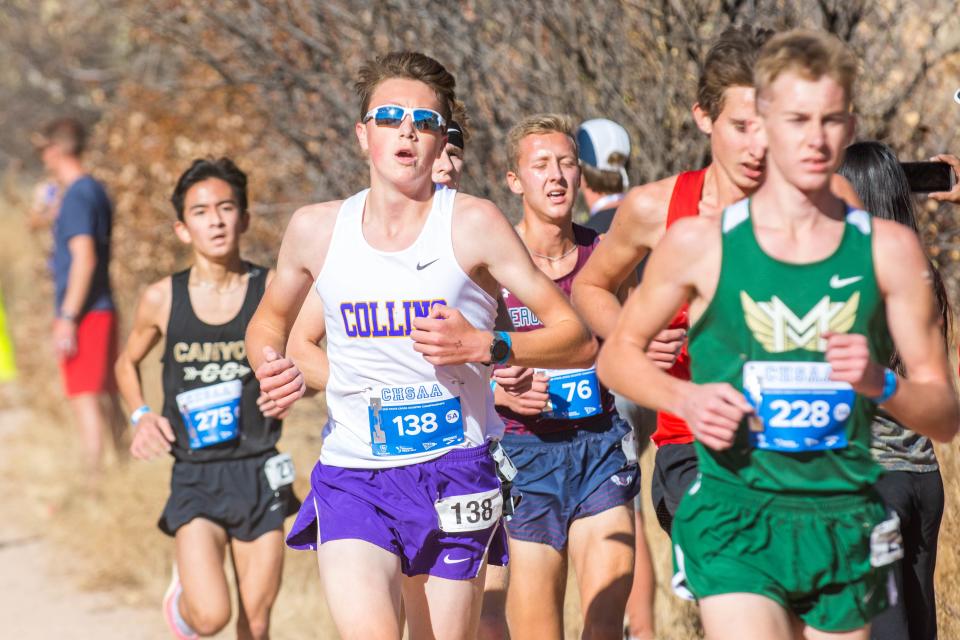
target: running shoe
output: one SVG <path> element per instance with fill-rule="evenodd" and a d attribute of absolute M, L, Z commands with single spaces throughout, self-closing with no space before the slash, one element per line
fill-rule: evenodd
<path fill-rule="evenodd" d="M 178 623 L 178 619 L 183 620 L 175 609 L 178 605 L 179 597 L 182 592 L 182 585 L 180 581 L 176 563 L 174 561 L 172 572 L 171 581 L 164 595 L 162 603 L 164 618 L 175 639 L 180 640 L 199 640 L 199 636 L 191 630 L 185 632 Z"/>

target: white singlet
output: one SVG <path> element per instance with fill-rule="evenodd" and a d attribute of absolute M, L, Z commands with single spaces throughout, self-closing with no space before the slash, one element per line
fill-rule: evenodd
<path fill-rule="evenodd" d="M 503 425 L 494 409 L 489 367 L 476 363 L 452 366 L 433 366 L 414 350 L 410 334 L 414 317 L 427 315 L 431 306 L 439 302 L 460 311 L 475 328 L 491 332 L 493 328 L 498 303 L 462 270 L 453 252 L 451 223 L 456 190 L 436 190 L 430 212 L 417 239 L 408 248 L 390 253 L 372 248 L 363 236 L 362 223 L 368 189 L 345 199 L 338 214 L 326 259 L 314 285 L 324 307 L 330 373 L 326 392 L 328 416 L 320 459 L 324 464 L 350 468 L 386 468 L 428 461 L 454 448 L 477 446 L 502 435 Z"/>

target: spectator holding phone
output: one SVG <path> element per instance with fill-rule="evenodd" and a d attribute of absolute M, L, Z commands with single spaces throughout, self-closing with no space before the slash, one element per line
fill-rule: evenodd
<path fill-rule="evenodd" d="M 931 158 L 931 161 L 936 161 L 945 163 L 951 166 L 954 176 L 953 187 L 948 191 L 933 192 L 928 194 L 930 198 L 942 202 L 949 202 L 955 204 L 960 204 L 960 158 L 951 154 L 939 154 Z"/>
<path fill-rule="evenodd" d="M 903 639 L 930 640 L 937 638 L 936 609 L 934 581 L 938 534 L 944 507 L 944 488 L 936 456 L 930 439 L 911 430 L 898 422 L 882 409 L 878 409 L 872 427 L 871 452 L 885 472 L 875 486 L 888 506 L 898 513 L 903 539 L 904 557 L 897 569 L 899 601 L 874 619 L 871 631 L 871 640 Z M 880 218 L 894 220 L 911 228 L 919 234 L 915 205 L 907 177 L 893 150 L 880 142 L 858 142 L 848 147 L 839 173 L 849 180 L 869 212 Z M 930 273 L 945 339 L 949 333 L 950 310 L 943 281 L 935 267 L 931 263 Z M 931 193 L 930 197 L 944 201 L 960 202 L 960 186 L 948 192 Z M 955 172 L 960 162 L 956 157 L 942 155 L 933 159 L 952 164 Z M 903 376 L 903 366 L 895 353 L 889 366 Z"/>

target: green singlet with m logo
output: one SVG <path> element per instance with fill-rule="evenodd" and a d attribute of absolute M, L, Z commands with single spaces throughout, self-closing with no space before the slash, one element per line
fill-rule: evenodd
<path fill-rule="evenodd" d="M 828 494 L 862 491 L 876 481 L 881 471 L 871 457 L 869 446 L 874 403 L 854 393 L 850 385 L 829 381 L 830 367 L 825 361 L 827 331 L 867 335 L 871 357 L 878 363 L 888 363 L 892 349 L 883 304 L 874 275 L 871 218 L 865 211 L 848 209 L 841 243 L 830 257 L 813 263 L 797 264 L 782 262 L 767 255 L 758 244 L 751 219 L 749 198 L 725 209 L 722 220 L 722 265 L 715 296 L 688 333 L 694 383 L 726 382 L 743 391 L 756 413 L 741 424 L 732 447 L 719 452 L 697 444 L 701 475 L 765 491 Z"/>

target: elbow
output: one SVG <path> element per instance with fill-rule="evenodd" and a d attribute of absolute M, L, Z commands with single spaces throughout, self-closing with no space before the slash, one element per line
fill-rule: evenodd
<path fill-rule="evenodd" d="M 577 367 L 588 368 L 594 365 L 597 359 L 599 348 L 598 340 L 588 331 L 584 328 L 584 332 L 579 343 L 574 359 L 573 366 Z"/>
<path fill-rule="evenodd" d="M 295 363 L 303 361 L 303 357 L 307 349 L 305 341 L 291 337 L 286 344 L 286 356 Z"/>
<path fill-rule="evenodd" d="M 607 389 L 615 390 L 614 383 L 614 379 L 615 357 L 614 352 L 616 348 L 615 342 L 609 340 L 604 343 L 603 347 L 599 349 L 599 354 L 597 358 L 597 374 L 600 381 Z"/>
<path fill-rule="evenodd" d="M 955 406 L 950 418 L 944 422 L 940 430 L 935 434 L 930 437 L 940 443 L 948 443 L 953 440 L 960 431 L 960 407 Z"/>
<path fill-rule="evenodd" d="M 928 436 L 933 440 L 941 444 L 946 444 L 951 442 L 957 434 L 959 425 L 955 422 L 953 423 L 944 425 L 943 428 L 934 433 L 932 433 Z"/>

